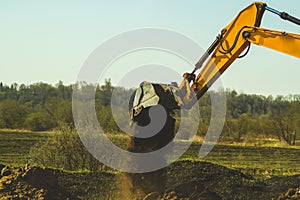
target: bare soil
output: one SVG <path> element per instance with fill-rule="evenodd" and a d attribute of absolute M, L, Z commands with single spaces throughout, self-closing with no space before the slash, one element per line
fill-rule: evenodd
<path fill-rule="evenodd" d="M 126 187 L 133 183 L 126 182 L 126 178 L 122 178 L 122 173 L 94 172 L 68 172 L 34 166 L 14 167 L 1 166 L 0 189 L 0 199 L 101 199 L 126 199 L 130 200 L 137 199 L 173 200 L 178 199 L 184 200 L 213 199 L 271 199 L 299 199 L 300 193 L 300 175 L 275 177 L 264 179 L 257 179 L 249 175 L 244 174 L 237 170 L 233 170 L 228 168 L 207 162 L 191 161 L 177 161 L 166 169 L 166 188 L 164 193 L 157 191 L 149 191 L 149 193 L 142 196 L 129 196 L 137 192 L 137 188 L 134 184 L 129 187 Z M 124 185 L 123 189 L 120 189 L 120 185 Z M 125 191 L 129 188 L 134 191 Z"/>

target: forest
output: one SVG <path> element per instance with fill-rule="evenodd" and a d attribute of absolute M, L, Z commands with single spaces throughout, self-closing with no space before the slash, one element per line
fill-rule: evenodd
<path fill-rule="evenodd" d="M 78 83 L 70 85 L 64 85 L 62 81 L 54 85 L 40 82 L 28 85 L 15 83 L 10 85 L 0 82 L 0 128 L 9 129 L 23 129 L 35 131 L 45 131 L 54 130 L 65 125 L 72 127 L 74 126 L 72 111 L 72 92 L 75 87 L 80 87 L 82 91 L 91 89 L 95 90 L 95 105 L 98 119 L 105 132 L 114 133 L 118 133 L 122 132 L 116 123 L 114 119 L 123 120 L 124 125 L 128 123 L 128 105 L 127 98 L 133 93 L 134 89 L 128 89 L 120 87 L 114 87 L 111 82 L 108 78 L 103 85 L 94 85 L 86 83 Z M 238 142 L 243 140 L 244 136 L 254 137 L 258 136 L 276 138 L 287 143 L 289 145 L 295 145 L 299 136 L 300 122 L 300 95 L 276 96 L 264 96 L 260 95 L 239 93 L 234 90 L 228 89 L 225 91 L 227 99 L 227 108 L 225 124 L 222 132 L 221 139 L 230 138 Z M 206 134 L 210 119 L 211 101 L 208 93 L 199 100 L 201 117 L 197 133 L 200 137 Z M 120 109 L 117 116 L 112 116 L 111 105 Z M 116 98 L 111 99 L 113 91 Z M 184 128 L 188 131 L 188 127 Z"/>

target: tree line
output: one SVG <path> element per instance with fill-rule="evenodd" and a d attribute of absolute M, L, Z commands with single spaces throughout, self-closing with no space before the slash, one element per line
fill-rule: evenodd
<path fill-rule="evenodd" d="M 28 85 L 22 84 L 20 85 L 16 84 L 7 85 L 1 82 L 0 85 L 0 128 L 19 129 L 29 129 L 35 131 L 43 131 L 56 129 L 64 125 L 74 126 L 72 111 L 72 93 L 74 88 L 80 87 L 82 91 L 89 90 L 95 90 L 95 106 L 99 122 L 104 131 L 112 133 L 118 133 L 122 131 L 115 122 L 116 121 L 126 124 L 128 123 L 128 104 L 127 99 L 133 93 L 133 89 L 128 89 L 112 86 L 110 80 L 106 80 L 103 85 L 94 85 L 82 82 L 70 85 L 64 85 L 61 81 L 55 85 L 48 84 L 43 82 Z M 268 137 L 275 137 L 286 142 L 291 145 L 295 145 L 300 126 L 300 95 L 276 96 L 268 96 L 238 93 L 234 90 L 226 90 L 227 104 L 227 110 L 225 124 L 222 134 L 223 138 L 230 137 L 240 142 L 246 135 L 256 136 L 261 135 Z M 201 135 L 205 135 L 210 122 L 211 101 L 208 92 L 199 101 L 201 116 L 197 134 Z M 117 116 L 113 116 L 111 106 L 118 110 Z M 114 98 L 111 97 L 114 91 Z M 189 127 L 185 127 L 186 132 Z"/>

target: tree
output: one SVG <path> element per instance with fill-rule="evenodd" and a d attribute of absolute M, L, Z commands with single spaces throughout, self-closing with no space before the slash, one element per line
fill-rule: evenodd
<path fill-rule="evenodd" d="M 225 120 L 225 122 L 224 127 L 222 132 L 223 134 L 221 135 L 225 136 L 229 136 L 228 137 L 232 136 L 235 130 L 236 122 L 236 121 L 234 118 L 233 120 L 231 116 L 227 116 Z"/>
<path fill-rule="evenodd" d="M 238 122 L 238 135 L 237 139 L 240 143 L 242 136 L 246 134 L 248 130 L 248 122 L 249 124 L 248 120 L 249 122 L 248 115 L 246 114 L 242 114 L 239 119 Z"/>
<path fill-rule="evenodd" d="M 43 131 L 48 130 L 55 127 L 56 125 L 54 121 L 49 118 L 49 117 L 46 113 L 40 112 L 36 112 L 34 113 L 30 113 L 26 119 L 25 122 L 25 127 L 33 131 Z"/>
<path fill-rule="evenodd" d="M 111 105 L 111 98 L 113 90 L 114 89 L 111 84 L 111 80 L 109 79 L 105 79 L 105 84 L 97 88 L 97 95 L 98 93 L 97 97 L 101 100 L 101 104 L 104 106 L 108 106 Z"/>
<path fill-rule="evenodd" d="M 20 104 L 19 102 L 15 100 L 8 99 L 1 102 L 0 103 L 0 128 L 9 128 L 14 129 L 23 127 L 24 122 L 28 113 L 29 113 L 29 108 L 28 108 L 24 105 Z"/>
<path fill-rule="evenodd" d="M 277 134 L 278 138 L 281 139 L 281 138 L 285 141 L 290 145 L 295 145 L 297 132 L 299 132 L 300 116 L 299 111 L 300 113 L 300 101 L 294 101 L 290 102 L 286 100 L 285 101 L 283 97 L 280 97 L 276 98 L 273 106 L 272 115 L 272 119 L 273 129 Z"/>
<path fill-rule="evenodd" d="M 42 109 L 49 117 L 49 120 L 51 120 L 57 125 L 55 126 L 60 126 L 65 124 L 69 125 L 73 125 L 73 118 L 71 101 L 69 100 L 65 100 L 59 97 L 51 97 L 46 100 Z"/>

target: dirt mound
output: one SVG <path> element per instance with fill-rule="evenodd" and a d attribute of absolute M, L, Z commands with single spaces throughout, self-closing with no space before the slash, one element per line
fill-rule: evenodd
<path fill-rule="evenodd" d="M 201 161 L 181 160 L 183 161 L 178 161 L 170 165 L 166 170 L 167 181 L 166 186 L 166 191 L 162 194 L 158 190 L 153 190 L 140 198 L 122 198 L 124 199 L 163 200 L 199 200 L 197 199 L 206 200 L 216 200 L 220 199 L 227 200 L 235 199 L 240 200 L 248 199 L 269 200 L 282 194 L 278 199 L 280 200 L 293 199 L 297 199 L 295 190 L 291 190 L 287 193 L 284 193 L 290 187 L 295 187 L 295 185 L 299 185 L 300 176 L 296 175 L 295 176 L 277 177 L 266 179 L 258 179 L 249 175 L 245 174 L 238 170 L 228 169 L 230 168 L 207 162 Z M 136 185 L 130 186 L 136 190 Z M 120 180 L 120 184 L 125 183 Z"/>
<path fill-rule="evenodd" d="M 6 166 L 2 168 L 1 172 L 0 187 L 0 199 L 58 199 L 62 199 L 67 198 L 67 195 L 62 193 L 58 185 L 58 180 L 54 170 L 47 169 L 34 166 L 27 165 L 24 167 L 10 167 Z"/>
<path fill-rule="evenodd" d="M 299 187 L 295 189 L 293 188 L 287 189 L 289 190 L 285 193 L 280 195 L 277 199 L 278 200 L 300 200 L 300 187 Z M 275 200 L 274 198 L 273 200 Z"/>
<path fill-rule="evenodd" d="M 203 185 L 200 183 L 196 181 L 191 181 L 191 182 L 179 185 L 171 191 L 165 193 L 162 197 L 158 198 L 158 200 L 199 200 L 197 199 L 206 200 L 221 200 L 221 198 L 215 193 L 211 191 Z"/>
<path fill-rule="evenodd" d="M 175 162 L 165 169 L 167 178 L 166 190 L 162 192 L 150 187 L 149 192 L 139 198 L 135 195 L 130 198 L 131 192 L 136 193 L 138 188 L 136 183 L 127 181 L 123 176 L 119 177 L 123 173 L 107 172 L 69 172 L 38 167 L 32 167 L 28 165 L 25 167 L 14 167 L 0 166 L 1 173 L 0 178 L 0 199 L 84 199 L 115 200 L 119 199 L 130 200 L 176 200 L 221 199 L 225 200 L 238 199 L 257 199 L 270 200 L 273 198 L 280 200 L 293 199 L 299 199 L 300 189 L 288 189 L 299 187 L 300 179 L 300 175 L 288 176 L 280 176 L 274 177 L 264 180 L 254 178 L 244 174 L 237 170 L 233 170 L 219 165 L 201 161 L 194 161 L 185 160 Z M 123 190 L 120 189 L 120 185 L 124 186 Z M 128 189 L 129 196 L 125 193 Z"/>

